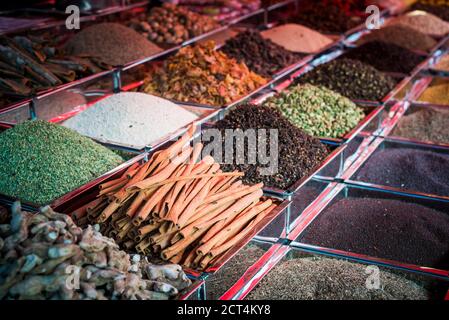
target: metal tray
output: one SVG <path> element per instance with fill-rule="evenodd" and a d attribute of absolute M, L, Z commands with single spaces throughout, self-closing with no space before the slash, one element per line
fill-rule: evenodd
<path fill-rule="evenodd" d="M 388 135 L 388 137 L 397 140 L 406 142 L 419 143 L 424 143 L 430 145 L 440 146 L 449 148 L 449 139 L 445 142 L 426 141 L 425 139 L 415 139 L 401 136 L 397 135 L 392 131 L 397 127 L 401 127 L 401 121 L 403 117 L 418 111 L 423 110 L 430 109 L 439 110 L 447 112 L 449 111 L 448 106 L 444 106 L 425 103 L 402 103 L 404 107 L 398 110 L 399 116 L 398 114 L 396 121 L 391 122 L 392 129 Z"/>
<path fill-rule="evenodd" d="M 290 234 L 288 238 L 293 241 L 292 245 L 300 249 L 304 249 L 311 252 L 334 256 L 345 258 L 364 263 L 368 263 L 381 266 L 418 273 L 444 279 L 449 281 L 449 271 L 417 265 L 375 257 L 368 256 L 360 252 L 358 253 L 348 252 L 334 248 L 326 248 L 301 242 L 302 236 L 310 224 L 331 204 L 339 198 L 345 198 L 350 195 L 356 197 L 369 197 L 395 199 L 424 205 L 433 207 L 437 207 L 449 213 L 449 202 L 447 202 L 427 197 L 417 197 L 411 194 L 403 193 L 399 194 L 388 190 L 343 183 L 335 183 L 334 188 L 330 190 L 321 202 L 316 203 L 316 206 L 308 209 L 303 215 L 303 219 Z"/>
<path fill-rule="evenodd" d="M 439 105 L 435 103 L 423 101 L 419 101 L 422 94 L 431 86 L 434 81 L 442 81 L 449 85 L 449 78 L 444 76 L 425 76 L 417 75 L 413 80 L 414 86 L 414 90 L 410 96 L 408 100 L 413 101 L 415 105 L 424 105 L 445 106 L 445 107 L 449 106 L 449 100 L 447 104 L 441 104 Z"/>
<path fill-rule="evenodd" d="M 355 127 L 348 132 L 341 138 L 334 138 L 322 136 L 317 138 L 328 141 L 333 142 L 337 144 L 341 144 L 346 143 L 350 141 L 362 131 L 371 125 L 371 126 L 370 130 L 374 131 L 378 129 L 378 127 L 375 123 L 377 122 L 379 124 L 384 110 L 384 106 L 379 103 L 376 104 L 360 102 L 356 102 L 357 105 L 363 109 L 365 116 Z M 250 101 L 250 103 L 258 105 L 262 104 L 269 98 L 274 96 L 278 93 L 286 91 L 291 84 L 292 84 L 292 80 L 287 80 L 272 88 L 273 91 L 262 94 L 256 98 Z M 374 123 L 374 128 L 372 125 Z"/>
<path fill-rule="evenodd" d="M 172 143 L 168 142 L 149 153 L 144 153 L 115 169 L 106 176 L 94 181 L 83 187 L 77 192 L 68 196 L 66 196 L 55 203 L 52 206 L 56 211 L 64 213 L 69 213 L 94 199 L 98 194 L 98 186 L 109 179 L 117 178 L 121 174 L 130 166 L 134 163 L 139 161 L 142 162 L 147 160 L 153 152 L 163 149 Z M 200 278 L 206 275 L 217 272 L 221 267 L 255 236 L 259 233 L 275 219 L 285 214 L 285 209 L 288 207 L 289 201 L 267 195 L 267 197 L 271 198 L 278 203 L 278 206 L 269 214 L 251 231 L 249 235 L 238 244 L 233 247 L 204 271 L 200 271 L 191 269 L 184 269 L 191 276 L 195 278 Z"/>
<path fill-rule="evenodd" d="M 431 152 L 445 156 L 449 160 L 449 145 L 438 145 L 415 141 L 408 139 L 399 139 L 390 137 L 386 138 L 379 137 L 370 145 L 366 151 L 351 168 L 347 170 L 342 178 L 346 181 L 356 181 L 365 186 L 371 186 L 389 190 L 392 192 L 412 194 L 418 196 L 416 197 L 423 196 L 438 199 L 442 201 L 449 201 L 449 195 L 441 194 L 433 194 L 427 193 L 423 190 L 415 190 L 407 188 L 401 188 L 397 186 L 385 184 L 381 185 L 372 183 L 369 181 L 356 179 L 357 173 L 361 171 L 363 167 L 370 159 L 372 155 L 381 150 L 390 149 L 400 149 L 405 148 Z"/>
<path fill-rule="evenodd" d="M 241 285 L 249 279 L 248 274 L 250 270 L 254 269 L 254 265 L 264 265 L 278 249 L 279 244 L 262 243 L 254 240 L 242 248 L 241 253 L 231 258 L 228 263 L 215 273 L 205 276 L 205 288 L 204 300 L 228 300 L 232 299 L 227 291 L 236 286 L 235 283 L 239 283 L 237 285 L 240 290 Z M 250 258 L 244 254 L 247 249 L 251 254 Z"/>
<path fill-rule="evenodd" d="M 248 270 L 219 300 L 244 300 L 247 296 L 265 276 L 271 272 L 274 272 L 273 268 L 278 264 L 288 260 L 293 259 L 312 257 L 318 258 L 325 257 L 359 263 L 366 265 L 372 265 L 373 263 L 359 259 L 349 258 L 342 256 L 326 253 L 319 252 L 300 244 L 294 242 L 284 245 L 278 244 L 268 251 L 265 258 L 259 260 L 252 266 Z M 387 271 L 401 274 L 406 278 L 412 276 L 419 282 L 435 284 L 429 290 L 432 295 L 431 300 L 443 300 L 446 293 L 445 291 L 449 284 L 443 279 L 436 278 L 425 275 L 413 275 L 407 270 L 390 270 L 390 267 L 381 265 L 381 269 Z"/>

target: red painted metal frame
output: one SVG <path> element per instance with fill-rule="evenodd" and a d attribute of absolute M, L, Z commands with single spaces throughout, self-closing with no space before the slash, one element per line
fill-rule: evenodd
<path fill-rule="evenodd" d="M 171 142 L 169 141 L 149 153 L 145 152 L 125 163 L 99 178 L 66 195 L 52 203 L 52 207 L 66 213 L 70 210 L 74 210 L 80 207 L 89 201 L 89 199 L 95 197 L 98 192 L 95 188 L 102 183 L 123 171 L 134 163 L 140 161 L 146 161 L 151 154 L 156 151 L 167 146 Z M 234 246 L 217 260 L 213 262 L 212 266 L 203 271 L 201 271 L 190 269 L 185 269 L 185 272 L 196 278 L 212 274 L 217 272 L 249 242 L 269 224 L 277 217 L 284 213 L 288 207 L 290 202 L 287 200 L 277 199 L 272 197 L 273 200 L 279 204 L 271 212 L 254 227 L 247 237 Z"/>
<path fill-rule="evenodd" d="M 240 279 L 219 298 L 219 300 L 243 300 L 275 265 L 287 254 L 290 249 L 287 245 L 275 244 L 255 263 L 244 273 Z"/>
<path fill-rule="evenodd" d="M 197 280 L 193 282 L 193 283 L 189 288 L 180 294 L 177 298 L 179 300 L 189 300 L 189 298 L 199 290 L 202 285 L 204 285 L 204 281 L 200 280 Z"/>

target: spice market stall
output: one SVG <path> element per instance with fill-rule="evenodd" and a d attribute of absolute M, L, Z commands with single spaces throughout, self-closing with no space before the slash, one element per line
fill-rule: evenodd
<path fill-rule="evenodd" d="M 0 299 L 183 300 L 233 299 L 444 300 L 449 288 L 449 19 L 444 7 L 419 3 L 410 6 L 381 7 L 380 29 L 372 29 L 366 22 L 365 7 L 378 1 L 330 1 L 289 0 L 266 3 L 257 1 L 188 1 L 171 4 L 138 3 L 109 10 L 84 12 L 80 30 L 67 30 L 56 15 L 28 31 L 23 28 L 3 29 L 0 46 Z M 81 271 L 80 288 L 66 287 L 68 266 L 77 266 Z M 381 287 L 365 281 L 372 272 L 379 272 Z M 2 14 L 20 19 L 23 9 Z"/>

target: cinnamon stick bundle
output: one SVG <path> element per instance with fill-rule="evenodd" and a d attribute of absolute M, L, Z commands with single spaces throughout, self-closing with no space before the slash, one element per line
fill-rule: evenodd
<path fill-rule="evenodd" d="M 132 165 L 121 176 L 100 185 L 99 196 L 93 201 L 77 210 L 73 215 L 80 218 L 87 216 L 122 243 L 127 248 L 145 254 L 157 255 L 164 260 L 181 264 L 187 267 L 204 269 L 248 235 L 257 225 L 276 205 L 270 200 L 262 199 L 263 184 L 245 185 L 238 179 L 244 174 L 240 172 L 222 172 L 218 163 L 211 157 L 207 156 L 200 160 L 203 144 L 189 145 L 196 128 L 192 126 L 179 140 L 166 149 L 157 152 L 145 163 Z M 95 216 L 90 216 L 85 212 L 94 212 Z"/>

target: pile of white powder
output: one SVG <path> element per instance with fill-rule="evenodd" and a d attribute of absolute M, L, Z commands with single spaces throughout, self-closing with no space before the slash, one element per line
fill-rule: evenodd
<path fill-rule="evenodd" d="M 73 129 L 84 135 L 98 140 L 132 146 L 138 148 L 142 148 L 196 120 L 198 116 L 169 101 L 149 94 L 129 92 L 123 92 L 108 97 L 99 101 L 84 111 L 64 122 L 63 126 Z"/>

